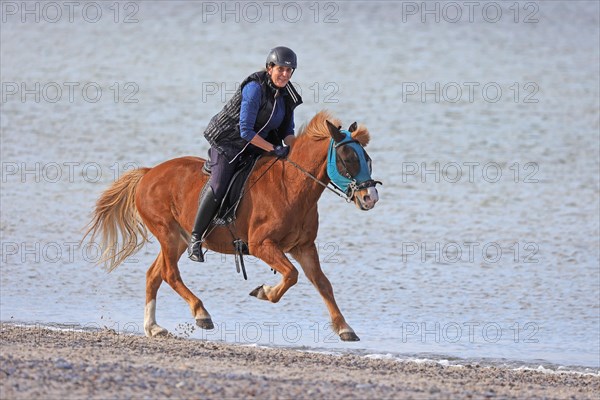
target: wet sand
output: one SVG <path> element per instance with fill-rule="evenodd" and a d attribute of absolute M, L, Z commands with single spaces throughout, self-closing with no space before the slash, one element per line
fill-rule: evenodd
<path fill-rule="evenodd" d="M 108 330 L 96 332 L 60 331 L 3 324 L 0 328 L 0 399 L 117 398 L 309 398 L 596 398 L 600 392 L 600 376 L 566 373 L 545 373 L 527 370 L 515 370 L 474 365 L 461 367 L 427 363 L 405 362 L 348 355 L 331 355 L 301 352 L 297 350 L 249 347 L 171 337 L 156 339 L 120 334 Z"/>

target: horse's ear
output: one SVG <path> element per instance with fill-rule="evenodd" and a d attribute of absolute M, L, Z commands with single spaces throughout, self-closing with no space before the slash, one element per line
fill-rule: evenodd
<path fill-rule="evenodd" d="M 330 121 L 326 120 L 327 126 L 330 134 L 334 141 L 334 142 L 338 143 L 344 140 L 345 139 L 345 135 L 341 132 L 340 131 L 340 127 L 337 127 L 330 122 Z"/>
<path fill-rule="evenodd" d="M 352 133 L 353 132 L 356 130 L 358 126 L 357 127 L 357 123 L 356 121 L 352 123 L 349 128 L 348 131 Z"/>

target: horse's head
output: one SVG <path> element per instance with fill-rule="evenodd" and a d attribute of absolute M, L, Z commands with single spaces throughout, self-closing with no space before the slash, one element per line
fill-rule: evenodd
<path fill-rule="evenodd" d="M 332 139 L 329 148 L 327 162 L 327 173 L 333 184 L 342 191 L 362 210 L 369 210 L 373 208 L 378 200 L 378 193 L 375 185 L 381 182 L 372 179 L 371 160 L 364 148 L 368 142 L 368 133 L 361 135 L 355 122 L 345 131 L 327 121 L 328 129 Z"/>

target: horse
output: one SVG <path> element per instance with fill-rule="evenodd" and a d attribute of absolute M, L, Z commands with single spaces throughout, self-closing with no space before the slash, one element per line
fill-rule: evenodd
<path fill-rule="evenodd" d="M 331 283 L 321 268 L 315 243 L 319 221 L 317 203 L 330 181 L 337 185 L 332 188 L 363 211 L 372 209 L 379 198 L 375 185 L 380 182 L 371 180 L 370 158 L 364 149 L 371 138 L 366 126 L 353 123 L 348 130 L 342 130 L 339 120 L 324 110 L 317 113 L 299 133 L 287 158 L 260 157 L 246 182 L 246 189 L 238 205 L 235 222 L 229 226 L 212 225 L 205 238 L 204 247 L 219 253 L 233 254 L 236 250 L 232 240 L 232 234 L 245 241 L 250 254 L 260 259 L 281 275 L 281 281 L 274 286 L 261 285 L 249 294 L 259 299 L 277 303 L 291 286 L 297 283 L 299 272 L 285 254 L 291 255 L 299 264 L 307 277 L 321 295 L 328 309 L 333 330 L 344 341 L 356 341 L 360 339 L 344 318 L 335 300 Z M 146 298 L 144 318 L 144 333 L 149 337 L 167 335 L 168 331 L 156 323 L 156 293 L 164 281 L 187 302 L 197 325 L 204 329 L 214 329 L 212 318 L 200 299 L 184 284 L 179 272 L 178 261 L 188 246 L 200 191 L 209 178 L 201 172 L 205 162 L 203 158 L 189 156 L 168 160 L 152 168 L 144 167 L 126 172 L 99 196 L 84 238 L 94 241 L 99 237 L 102 254 L 99 262 L 110 272 L 119 266 L 125 259 L 134 254 L 149 240 L 149 230 L 161 244 L 159 254 L 146 272 Z"/>

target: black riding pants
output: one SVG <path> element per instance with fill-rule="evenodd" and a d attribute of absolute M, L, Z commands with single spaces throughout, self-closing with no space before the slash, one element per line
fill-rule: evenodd
<path fill-rule="evenodd" d="M 215 149 L 211 147 L 210 150 L 210 156 L 209 165 L 211 172 L 209 180 L 209 184 L 213 191 L 215 197 L 220 203 L 225 195 L 232 178 L 236 171 L 239 163 L 240 157 L 236 158 L 231 164 L 225 156 L 220 153 Z"/>

